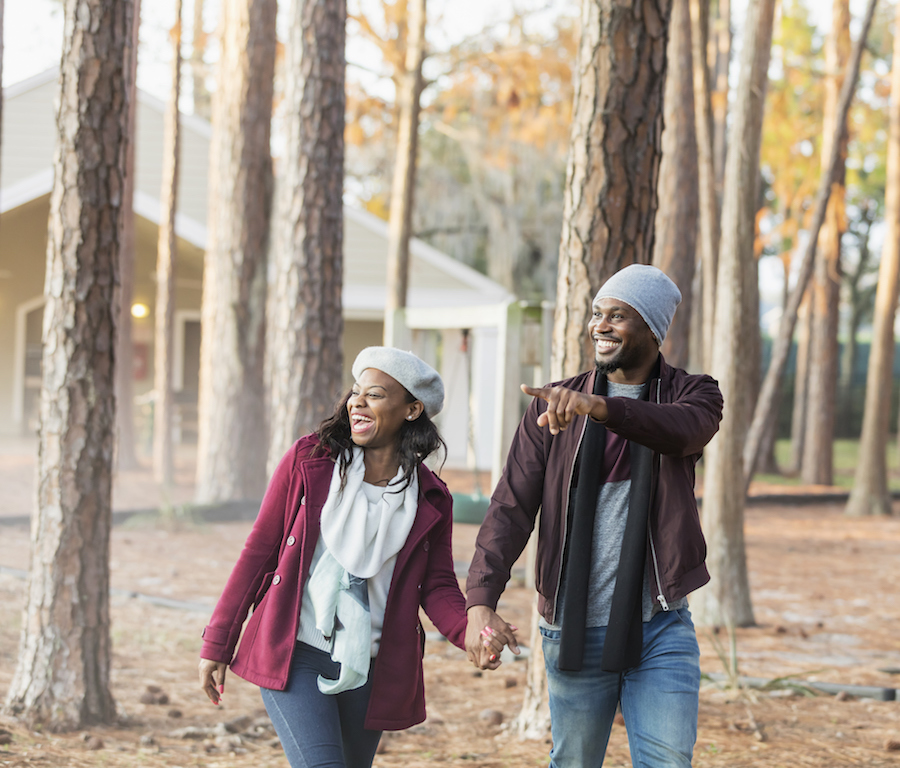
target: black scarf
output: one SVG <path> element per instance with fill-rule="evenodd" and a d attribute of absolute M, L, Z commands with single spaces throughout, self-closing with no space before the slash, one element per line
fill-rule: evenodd
<path fill-rule="evenodd" d="M 609 672 L 620 672 L 639 664 L 642 647 L 642 599 L 652 482 L 652 450 L 629 440 L 631 475 L 629 508 L 600 668 Z M 559 659 L 559 669 L 576 672 L 582 668 L 588 591 L 595 515 L 601 479 L 610 471 L 603 466 L 606 437 L 605 425 L 588 418 L 579 458 L 578 481 L 568 538 L 565 571 L 566 587 L 561 615 L 562 619 Z M 598 373 L 595 377 L 593 395 L 606 395 L 607 377 Z M 659 360 L 641 391 L 639 399 L 649 400 L 650 381 L 659 377 Z"/>

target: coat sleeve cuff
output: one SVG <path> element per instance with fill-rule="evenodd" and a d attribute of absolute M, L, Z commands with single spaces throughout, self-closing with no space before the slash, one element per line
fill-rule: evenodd
<path fill-rule="evenodd" d="M 228 632 L 219 628 L 211 626 L 207 626 L 203 631 L 202 636 L 203 640 L 200 654 L 201 658 L 227 663 L 230 663 L 231 658 L 231 654 L 228 647 L 229 636 Z"/>
<path fill-rule="evenodd" d="M 466 609 L 479 605 L 484 605 L 495 611 L 499 600 L 500 592 L 491 587 L 483 586 L 485 587 L 474 587 L 467 589 L 466 598 Z"/>

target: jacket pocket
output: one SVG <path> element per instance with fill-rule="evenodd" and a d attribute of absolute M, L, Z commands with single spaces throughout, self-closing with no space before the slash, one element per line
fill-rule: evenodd
<path fill-rule="evenodd" d="M 265 575 L 253 601 L 253 608 L 257 607 L 265 596 L 272 582 L 275 572 L 274 570 Z"/>

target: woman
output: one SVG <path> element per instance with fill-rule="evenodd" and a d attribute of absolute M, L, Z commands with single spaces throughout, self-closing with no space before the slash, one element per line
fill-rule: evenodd
<path fill-rule="evenodd" d="M 199 672 L 201 687 L 216 705 L 224 692 L 225 667 L 261 687 L 263 700 L 292 766 L 370 767 L 382 730 L 400 730 L 425 720 L 422 662 L 425 636 L 417 614 L 420 604 L 442 634 L 463 650 L 466 625 L 465 604 L 453 570 L 451 543 L 451 497 L 446 487 L 422 462 L 444 443 L 431 419 L 443 406 L 443 384 L 437 372 L 413 354 L 389 347 L 370 347 L 360 352 L 351 369 L 356 382 L 330 418 L 288 450 L 272 477 L 256 521 L 204 633 Z M 492 667 L 503 645 L 485 640 L 485 653 Z M 254 608 L 236 654 L 234 650 L 250 607 Z"/>

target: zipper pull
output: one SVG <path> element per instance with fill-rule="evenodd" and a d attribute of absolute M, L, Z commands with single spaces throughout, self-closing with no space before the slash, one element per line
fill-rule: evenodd
<path fill-rule="evenodd" d="M 657 599 L 661 606 L 663 611 L 670 611 L 668 603 L 663 594 L 658 594 Z"/>

